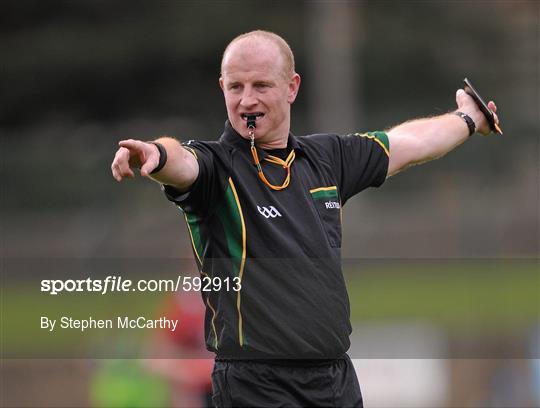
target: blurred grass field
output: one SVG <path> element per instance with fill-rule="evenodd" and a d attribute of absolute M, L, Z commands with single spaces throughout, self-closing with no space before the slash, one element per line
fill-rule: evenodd
<path fill-rule="evenodd" d="M 388 262 L 344 267 L 351 305 L 351 319 L 353 323 L 422 320 L 437 326 L 452 334 L 480 334 L 484 331 L 503 333 L 525 332 L 540 322 L 540 277 L 537 260 L 526 260 L 479 262 L 471 261 L 449 262 Z M 1 333 L 4 356 L 50 357 L 74 354 L 81 357 L 81 349 L 92 355 L 103 353 L 103 357 L 131 356 L 144 346 L 148 336 L 155 334 L 153 330 L 88 330 L 82 333 L 78 330 L 56 330 L 52 333 L 40 328 L 40 315 L 58 319 L 62 316 L 71 316 L 75 318 L 114 318 L 118 316 L 157 316 L 167 296 L 161 293 L 127 293 L 101 296 L 93 293 L 70 293 L 52 296 L 39 292 L 35 286 L 25 282 L 13 282 L 2 285 L 2 328 Z"/>
<path fill-rule="evenodd" d="M 352 321 L 374 320 L 426 319 L 448 330 L 454 332 L 488 329 L 502 331 L 525 329 L 531 325 L 540 323 L 540 274 L 538 260 L 523 260 L 480 262 L 473 261 L 447 262 L 424 262 L 420 264 L 395 264 L 382 267 L 377 266 L 368 271 L 346 270 L 351 307 L 351 317 Z"/>

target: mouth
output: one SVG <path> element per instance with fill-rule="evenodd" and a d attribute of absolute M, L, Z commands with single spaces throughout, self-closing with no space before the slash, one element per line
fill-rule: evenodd
<path fill-rule="evenodd" d="M 249 120 L 253 120 L 257 121 L 258 120 L 264 116 L 264 113 L 260 112 L 251 112 L 247 113 L 243 113 L 241 114 L 241 118 L 245 121 Z"/>

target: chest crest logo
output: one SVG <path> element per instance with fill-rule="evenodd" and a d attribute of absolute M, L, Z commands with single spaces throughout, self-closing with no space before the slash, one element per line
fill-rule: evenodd
<path fill-rule="evenodd" d="M 266 218 L 271 218 L 282 217 L 281 213 L 273 206 L 265 207 L 257 206 L 258 212 Z"/>

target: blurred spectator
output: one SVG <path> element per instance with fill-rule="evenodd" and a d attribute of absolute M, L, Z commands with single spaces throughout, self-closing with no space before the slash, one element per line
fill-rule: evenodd
<path fill-rule="evenodd" d="M 161 375 L 169 381 L 171 388 L 171 402 L 173 407 L 209 407 L 213 406 L 211 399 L 212 392 L 211 375 L 214 363 L 213 355 L 206 350 L 204 335 L 204 321 L 205 309 L 198 292 L 181 292 L 181 294 L 175 294 L 168 298 L 164 310 L 158 315 L 178 320 L 178 326 L 175 331 L 163 330 L 155 338 L 153 346 L 157 351 L 159 358 L 148 360 L 148 366 L 150 370 Z"/>
<path fill-rule="evenodd" d="M 121 408 L 158 407 L 169 406 L 170 399 L 167 385 L 165 381 L 158 376 L 147 372 L 139 360 L 127 359 L 121 360 L 100 360 L 100 364 L 93 379 L 90 383 L 90 393 L 89 398 L 91 406 L 95 407 L 112 408 L 110 407 Z"/>

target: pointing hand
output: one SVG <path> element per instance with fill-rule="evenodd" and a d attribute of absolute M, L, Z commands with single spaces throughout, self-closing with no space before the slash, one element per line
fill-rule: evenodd
<path fill-rule="evenodd" d="M 140 174 L 144 177 L 148 177 L 152 170 L 158 166 L 160 155 L 158 148 L 153 144 L 137 140 L 130 139 L 118 142 L 120 147 L 117 151 L 111 166 L 113 176 L 119 183 L 125 177 L 134 178 L 133 168 L 140 168 Z"/>

